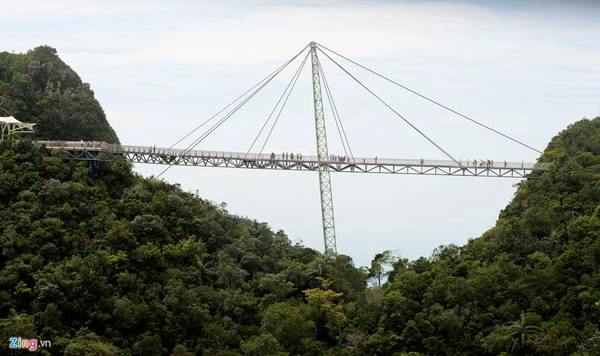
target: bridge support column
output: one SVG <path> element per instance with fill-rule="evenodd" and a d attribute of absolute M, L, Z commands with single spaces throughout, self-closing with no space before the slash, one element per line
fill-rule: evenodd
<path fill-rule="evenodd" d="M 325 121 L 324 114 L 321 90 L 321 85 L 319 67 L 319 61 L 315 42 L 311 42 L 310 47 L 312 70 L 313 94 L 313 99 L 315 120 L 318 166 L 319 181 L 324 243 L 324 254 L 335 257 L 337 253 L 335 227 L 333 201 L 330 174 L 328 160 L 329 156 L 328 152 Z"/>

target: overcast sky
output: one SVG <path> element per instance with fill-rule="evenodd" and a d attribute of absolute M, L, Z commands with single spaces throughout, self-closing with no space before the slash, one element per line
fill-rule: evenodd
<path fill-rule="evenodd" d="M 542 150 L 559 131 L 580 118 L 597 116 L 600 109 L 600 8 L 591 2 L 489 1 L 485 5 L 468 1 L 264 1 L 260 2 L 140 1 L 3 1 L 0 16 L 0 50 L 22 52 L 44 43 L 56 48 L 60 56 L 91 86 L 123 144 L 169 146 L 313 40 L 342 53 L 491 126 Z M 352 256 L 358 265 L 367 265 L 375 253 L 389 249 L 411 259 L 429 255 L 440 244 L 463 244 L 494 225 L 500 210 L 511 200 L 518 180 L 478 178 L 332 174 L 339 252 Z M 322 242 L 317 173 L 173 167 L 164 178 L 215 202 L 227 202 L 229 212 L 267 222 L 273 229 L 284 229 L 290 238 L 322 251 Z M 444 156 L 323 58 L 323 64 L 353 151 L 356 156 L 440 159 Z M 393 106 L 457 158 L 534 161 L 538 154 L 455 117 L 352 66 L 346 66 Z M 295 63 L 197 149 L 246 151 L 299 63 Z M 309 69 L 307 65 L 265 151 L 315 153 L 315 141 Z M 326 113 L 331 153 L 343 153 L 330 113 Z M 146 176 L 159 174 L 163 167 L 138 165 L 135 170 Z"/>

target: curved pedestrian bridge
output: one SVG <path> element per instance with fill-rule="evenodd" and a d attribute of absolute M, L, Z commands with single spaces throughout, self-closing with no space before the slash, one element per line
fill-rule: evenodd
<path fill-rule="evenodd" d="M 213 167 L 313 171 L 317 171 L 320 165 L 327 165 L 332 172 L 402 174 L 466 176 L 521 178 L 534 171 L 543 171 L 549 168 L 549 163 L 512 162 L 501 160 L 479 159 L 452 161 L 453 160 L 403 159 L 380 157 L 351 157 L 332 155 L 319 161 L 318 156 L 295 153 L 264 153 L 260 154 L 235 152 L 195 150 L 114 144 L 94 141 L 36 141 L 36 144 L 52 149 L 65 150 L 71 159 L 91 161 L 108 161 L 119 157 L 123 157 L 134 163 Z"/>

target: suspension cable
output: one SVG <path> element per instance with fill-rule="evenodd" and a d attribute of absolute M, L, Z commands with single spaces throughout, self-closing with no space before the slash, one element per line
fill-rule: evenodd
<path fill-rule="evenodd" d="M 263 143 L 259 152 L 259 156 L 263 151 L 276 125 L 288 100 L 292 92 L 301 73 L 310 54 L 310 51 L 305 57 L 296 74 L 296 76 L 288 93 L 272 125 L 264 142 Z"/>
<path fill-rule="evenodd" d="M 310 53 L 311 52 L 307 52 L 307 54 L 285 88 L 283 93 L 281 95 L 257 134 L 249 148 L 244 156 L 245 159 L 252 149 L 267 125 L 271 119 L 274 113 L 278 109 L 279 105 L 286 95 L 286 94 L 292 85 L 295 81 L 303 67 Z"/>
<path fill-rule="evenodd" d="M 282 66 L 269 78 L 240 103 L 220 120 L 212 126 L 202 135 L 186 148 L 185 152 L 189 151 L 195 147 L 203 140 L 234 114 L 238 110 L 273 79 L 301 54 L 309 46 L 306 46 L 297 54 L 289 60 Z"/>
<path fill-rule="evenodd" d="M 330 49 L 323 45 L 317 44 L 318 47 L 326 50 L 342 58 L 367 71 L 389 82 L 398 86 L 403 89 L 424 99 L 463 118 L 489 130 L 510 140 L 543 155 L 543 152 L 493 128 L 474 119 L 451 108 L 437 101 L 403 85 L 349 58 L 335 51 Z"/>
<path fill-rule="evenodd" d="M 273 75 L 268 81 L 264 83 L 258 88 L 248 97 L 246 98 L 233 109 L 222 118 L 214 124 L 207 130 L 198 138 L 185 148 L 183 154 L 184 155 L 192 150 L 200 143 L 216 130 L 220 126 L 226 121 L 236 112 L 259 91 L 275 77 Z M 158 178 L 174 165 L 174 163 L 170 163 L 157 177 Z"/>
<path fill-rule="evenodd" d="M 214 124 L 207 130 L 198 138 L 189 145 L 184 150 L 182 154 L 184 155 L 192 150 L 200 143 L 205 139 L 220 126 L 226 121 L 246 103 L 271 81 L 284 69 L 304 51 L 308 46 L 300 52 L 293 57 L 289 60 L 282 66 L 270 77 L 241 102 L 216 123 Z M 156 177 L 159 178 L 176 163 L 171 163 Z"/>
<path fill-rule="evenodd" d="M 264 78 L 243 93 L 232 101 L 226 106 L 213 115 L 208 119 L 203 122 L 169 147 L 171 149 L 194 133 L 216 117 L 226 110 L 245 96 L 250 92 L 260 85 L 265 81 L 272 76 L 276 75 L 303 52 L 305 51 L 308 45 L 299 52 L 293 57 L 289 60 L 280 66 Z"/>
<path fill-rule="evenodd" d="M 459 162 L 450 154 L 418 128 L 393 108 L 353 75 L 349 72 L 336 61 L 332 58 L 324 51 L 320 50 L 320 51 L 355 81 L 367 91 L 376 98 L 389 109 L 400 118 L 426 139 L 438 149 L 458 165 L 459 167 L 464 168 L 463 165 Z"/>
<path fill-rule="evenodd" d="M 351 159 L 352 157 L 352 162 L 355 163 L 355 159 L 352 151 L 340 116 L 336 105 L 330 88 L 328 83 L 323 69 L 319 60 L 318 64 L 320 73 L 323 80 L 324 85 L 330 106 L 331 106 L 338 133 L 340 137 L 346 156 L 348 156 L 348 152 L 346 150 L 346 145 L 350 154 Z M 344 138 L 346 143 L 344 146 Z M 339 131 L 341 127 L 341 132 Z"/>

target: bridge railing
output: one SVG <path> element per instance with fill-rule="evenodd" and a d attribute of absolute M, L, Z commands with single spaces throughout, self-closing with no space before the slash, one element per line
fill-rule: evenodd
<path fill-rule="evenodd" d="M 119 151 L 118 147 L 121 145 L 115 144 L 111 144 L 101 141 L 69 141 L 47 140 L 39 140 L 35 142 L 41 146 L 51 148 L 76 149 L 80 150 L 99 151 L 101 150 L 106 151 L 118 152 Z"/>
<path fill-rule="evenodd" d="M 156 155 L 178 157 L 190 157 L 212 159 L 238 159 L 252 161 L 278 161 L 291 162 L 318 163 L 318 157 L 313 155 L 305 155 L 294 153 L 261 153 L 263 154 L 219 151 L 193 150 L 188 150 L 177 148 L 164 148 L 153 146 L 139 146 L 114 144 L 98 141 L 37 141 L 38 144 L 51 148 L 60 148 L 69 150 L 88 151 L 101 151 L 120 154 L 135 154 Z M 448 160 L 408 159 L 395 159 L 379 157 L 358 157 L 353 158 L 332 154 L 325 161 L 330 164 L 346 165 L 350 164 L 363 165 L 388 165 L 462 168 L 477 168 L 536 169 L 547 169 L 550 164 L 542 163 L 516 162 L 500 161 L 483 159 L 463 160 L 456 162 Z"/>
<path fill-rule="evenodd" d="M 491 160 L 459 160 L 457 165 L 455 161 L 445 160 L 413 159 L 396 159 L 372 157 L 368 158 L 364 157 L 357 157 L 353 160 L 349 157 L 331 154 L 326 161 L 330 164 L 338 164 L 399 165 L 449 167 L 460 168 L 461 166 L 467 168 L 491 168 L 534 169 L 546 169 L 548 164 L 541 163 L 515 162 Z M 130 153 L 153 154 L 182 157 L 237 159 L 253 161 L 259 160 L 264 161 L 273 160 L 291 162 L 297 162 L 318 163 L 318 157 L 313 155 L 305 155 L 294 153 L 265 153 L 261 154 L 220 151 L 192 150 L 173 148 L 168 149 L 151 146 L 132 146 L 122 145 L 122 151 Z"/>

